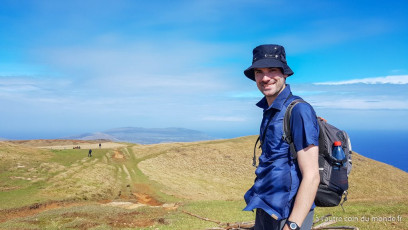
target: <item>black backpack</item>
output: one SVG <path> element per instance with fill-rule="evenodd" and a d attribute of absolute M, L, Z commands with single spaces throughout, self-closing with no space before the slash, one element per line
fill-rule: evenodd
<path fill-rule="evenodd" d="M 344 197 L 342 204 L 347 200 L 348 180 L 348 176 L 352 167 L 352 162 L 351 158 L 352 150 L 350 140 L 347 133 L 331 125 L 325 120 L 319 117 L 317 119 L 320 128 L 319 139 L 319 166 L 320 182 L 315 199 L 316 206 L 323 207 L 331 207 L 339 205 L 344 193 Z M 296 99 L 289 104 L 285 113 L 283 124 L 284 130 L 283 139 L 290 144 L 291 153 L 294 158 L 297 157 L 290 131 L 290 117 L 294 106 L 299 103 L 308 103 L 300 99 Z M 336 141 L 341 141 L 345 156 L 344 160 L 340 161 L 333 157 L 332 156 L 333 143 Z M 334 170 L 332 167 L 336 165 L 343 165 L 338 169 Z"/>

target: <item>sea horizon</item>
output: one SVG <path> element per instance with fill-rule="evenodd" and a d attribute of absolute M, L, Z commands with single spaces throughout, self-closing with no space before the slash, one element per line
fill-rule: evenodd
<path fill-rule="evenodd" d="M 372 159 L 391 165 L 404 171 L 408 173 L 408 149 L 405 147 L 408 142 L 408 130 L 352 130 L 348 132 L 350 137 L 353 151 L 359 154 Z"/>
<path fill-rule="evenodd" d="M 408 130 L 348 130 L 348 134 L 349 134 L 353 151 L 368 158 L 385 163 L 400 169 L 408 173 L 408 150 L 405 146 L 408 141 Z M 244 132 L 239 133 L 237 132 L 219 132 L 215 133 L 203 132 L 216 139 L 229 139 L 244 136 L 257 135 Z M 23 140 L 46 139 L 59 139 L 63 137 L 56 134 L 48 136 L 46 135 L 41 135 L 34 139 L 33 136 L 25 135 L 21 136 L 20 138 L 16 136 L 6 140 Z"/>

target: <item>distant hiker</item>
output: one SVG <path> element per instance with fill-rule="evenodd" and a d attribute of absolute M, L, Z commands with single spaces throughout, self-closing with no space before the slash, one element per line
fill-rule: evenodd
<path fill-rule="evenodd" d="M 99 143 L 99 149 L 101 149 L 101 143 Z"/>
<path fill-rule="evenodd" d="M 259 165 L 255 171 L 256 177 L 254 184 L 247 192 L 244 197 L 247 205 L 243 210 L 250 211 L 256 208 L 255 230 L 280 229 L 288 230 L 292 229 L 311 230 L 313 221 L 314 200 L 319 183 L 318 150 L 319 127 L 313 107 L 306 103 L 300 103 L 293 108 L 290 118 L 290 130 L 293 141 L 293 147 L 284 140 L 283 121 L 287 106 L 294 100 L 301 97 L 292 95 L 290 86 L 286 84 L 286 78 L 294 73 L 287 64 L 284 46 L 276 45 L 261 45 L 253 49 L 252 65 L 244 71 L 245 76 L 256 82 L 257 87 L 264 95 L 263 99 L 258 102 L 257 106 L 263 110 L 263 118 L 261 124 L 259 138 L 262 152 L 259 158 Z M 256 159 L 254 155 L 254 166 L 256 166 Z M 294 148 L 293 155 L 289 149 Z"/>
<path fill-rule="evenodd" d="M 92 157 L 92 151 L 93 150 L 89 149 L 88 157 Z"/>

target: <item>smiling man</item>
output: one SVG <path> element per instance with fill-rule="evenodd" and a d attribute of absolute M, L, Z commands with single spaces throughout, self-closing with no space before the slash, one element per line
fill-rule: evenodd
<path fill-rule="evenodd" d="M 308 230 L 312 228 L 313 218 L 314 200 L 319 182 L 318 159 L 318 146 L 319 128 L 314 110 L 308 103 L 299 103 L 293 108 L 290 120 L 290 129 L 297 158 L 290 152 L 290 144 L 283 139 L 283 121 L 287 106 L 294 100 L 301 98 L 292 94 L 290 87 L 286 82 L 286 78 L 294 74 L 287 64 L 284 46 L 276 45 L 260 45 L 253 50 L 253 56 L 252 65 L 243 72 L 250 79 L 256 82 L 258 89 L 264 94 L 264 98 L 256 104 L 264 111 L 260 129 L 260 137 L 262 153 L 259 159 L 259 165 L 255 171 L 256 177 L 254 184 L 247 192 L 244 197 L 247 204 L 244 210 L 249 211 L 256 209 L 255 230 L 266 230 L 295 229 Z"/>

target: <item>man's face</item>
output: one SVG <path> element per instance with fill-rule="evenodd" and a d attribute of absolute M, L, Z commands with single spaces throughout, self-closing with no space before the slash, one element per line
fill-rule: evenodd
<path fill-rule="evenodd" d="M 285 87 L 285 80 L 287 76 L 283 74 L 280 68 L 276 68 L 272 67 L 274 68 L 256 68 L 254 69 L 255 79 L 257 85 L 260 91 L 265 95 L 267 99 L 269 104 L 271 104 Z"/>

